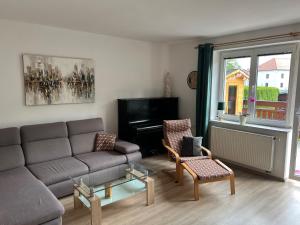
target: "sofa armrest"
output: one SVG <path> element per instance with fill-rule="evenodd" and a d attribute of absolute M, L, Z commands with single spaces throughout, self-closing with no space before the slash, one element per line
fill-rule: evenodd
<path fill-rule="evenodd" d="M 115 145 L 114 149 L 119 152 L 125 154 L 127 154 L 139 151 L 140 149 L 141 148 L 137 145 L 126 141 L 118 140 L 117 140 L 115 144 Z"/>

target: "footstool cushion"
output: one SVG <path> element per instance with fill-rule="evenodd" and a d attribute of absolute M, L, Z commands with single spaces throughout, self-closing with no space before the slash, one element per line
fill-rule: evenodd
<path fill-rule="evenodd" d="M 207 181 L 211 179 L 226 177 L 231 175 L 230 172 L 220 165 L 215 161 L 211 159 L 199 159 L 201 160 L 196 160 L 186 161 L 185 164 L 197 175 L 199 180 L 202 181 Z"/>
<path fill-rule="evenodd" d="M 191 157 L 180 157 L 180 162 L 183 162 L 181 163 L 188 161 L 192 161 L 197 160 L 195 161 L 199 160 L 208 159 L 210 158 L 207 156 L 193 156 Z"/>

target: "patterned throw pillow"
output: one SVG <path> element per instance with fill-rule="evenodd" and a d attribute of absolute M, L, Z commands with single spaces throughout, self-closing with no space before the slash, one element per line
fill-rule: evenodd
<path fill-rule="evenodd" d="M 116 136 L 115 134 L 105 133 L 97 133 L 96 137 L 95 150 L 96 151 L 109 151 L 114 149 L 115 144 Z"/>

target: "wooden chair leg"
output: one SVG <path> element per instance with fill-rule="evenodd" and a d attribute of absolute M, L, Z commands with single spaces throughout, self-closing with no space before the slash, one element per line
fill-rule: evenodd
<path fill-rule="evenodd" d="M 230 183 L 231 195 L 234 195 L 235 193 L 235 178 L 234 174 L 231 174 L 230 177 Z"/>
<path fill-rule="evenodd" d="M 179 171 L 178 173 L 179 169 L 179 168 L 177 164 L 176 165 L 176 172 L 175 179 L 175 183 L 178 183 Z"/>
<path fill-rule="evenodd" d="M 179 183 L 180 179 L 180 169 L 181 165 L 176 163 L 176 178 L 175 183 Z"/>
<path fill-rule="evenodd" d="M 179 176 L 178 181 L 180 185 L 183 185 L 183 171 L 184 173 L 183 168 L 180 164 L 179 166 Z"/>
<path fill-rule="evenodd" d="M 199 181 L 200 180 L 196 179 L 194 181 L 194 195 L 195 201 L 198 201 L 199 199 Z"/>

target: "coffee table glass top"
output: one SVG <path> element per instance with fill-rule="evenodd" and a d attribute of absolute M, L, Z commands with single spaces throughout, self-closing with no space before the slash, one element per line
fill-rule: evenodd
<path fill-rule="evenodd" d="M 146 181 L 149 175 L 150 177 L 155 173 L 141 164 L 137 163 L 130 163 L 121 171 L 125 176 L 119 179 L 111 181 L 101 185 L 95 185 L 95 178 L 89 175 L 83 177 L 77 181 L 73 180 L 74 184 L 74 188 L 78 190 L 79 194 L 79 199 L 86 207 L 90 208 L 90 199 L 95 195 L 101 199 L 101 206 L 103 206 L 127 198 L 140 192 L 146 191 Z"/>

